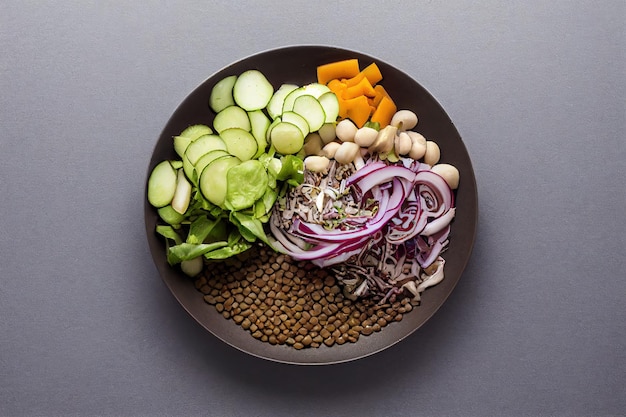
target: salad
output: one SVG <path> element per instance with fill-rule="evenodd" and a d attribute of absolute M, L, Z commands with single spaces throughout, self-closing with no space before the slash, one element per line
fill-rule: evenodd
<path fill-rule="evenodd" d="M 147 200 L 157 211 L 161 220 L 155 231 L 165 238 L 168 262 L 190 276 L 200 275 L 206 265 L 242 254 L 255 245 L 265 245 L 298 261 L 308 261 L 333 273 L 347 295 L 354 299 L 366 297 L 382 302 L 399 297 L 410 297 L 418 304 L 421 292 L 443 280 L 445 260 L 442 255 L 448 245 L 451 223 L 455 217 L 454 190 L 459 186 L 459 172 L 453 165 L 440 163 L 441 153 L 438 145 L 418 133 L 418 115 L 409 109 L 398 109 L 391 96 L 383 87 L 383 76 L 375 62 L 363 68 L 355 58 L 317 66 L 317 80 L 306 85 L 282 84 L 275 88 L 259 70 L 253 69 L 223 78 L 212 89 L 208 103 L 215 116 L 211 126 L 204 124 L 191 125 L 172 138 L 177 158 L 159 162 L 148 177 Z"/>

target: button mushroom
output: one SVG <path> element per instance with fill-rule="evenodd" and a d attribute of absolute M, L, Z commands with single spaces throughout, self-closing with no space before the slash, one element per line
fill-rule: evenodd
<path fill-rule="evenodd" d="M 458 169 L 454 166 L 450 164 L 442 163 L 440 164 L 436 164 L 432 166 L 431 171 L 436 173 L 442 177 L 447 182 L 451 189 L 457 189 L 459 184 L 460 179 L 460 175 Z"/>
<path fill-rule="evenodd" d="M 354 142 L 354 138 L 356 133 L 358 129 L 356 125 L 349 119 L 345 119 L 340 121 L 337 125 L 335 129 L 335 133 L 337 137 L 343 142 Z"/>
<path fill-rule="evenodd" d="M 325 145 L 322 150 L 322 154 L 328 158 L 333 159 L 337 150 L 340 146 L 341 145 L 337 142 L 333 141 Z"/>
<path fill-rule="evenodd" d="M 424 155 L 426 151 L 426 140 L 422 134 L 412 131 L 405 132 L 409 135 L 412 143 L 411 148 L 409 152 L 409 157 L 413 159 L 413 160 L 417 160 L 421 159 Z"/>
<path fill-rule="evenodd" d="M 390 152 L 393 148 L 394 144 L 394 140 L 398 129 L 395 126 L 389 125 L 379 131 L 375 141 L 372 145 L 368 148 L 370 153 L 386 153 Z"/>
<path fill-rule="evenodd" d="M 312 172 L 326 172 L 330 163 L 330 161 L 327 157 L 323 156 L 311 155 L 313 156 L 307 156 L 304 160 L 304 168 Z"/>
<path fill-rule="evenodd" d="M 393 126 L 397 127 L 399 131 L 406 131 L 412 129 L 416 126 L 418 122 L 418 118 L 416 114 L 409 110 L 399 110 L 394 114 L 390 123 Z"/>
<path fill-rule="evenodd" d="M 394 149 L 398 155 L 408 155 L 411 150 L 412 146 L 412 142 L 410 136 L 405 132 L 401 132 L 394 138 Z"/>
<path fill-rule="evenodd" d="M 352 162 L 359 153 L 360 147 L 356 143 L 352 142 L 343 142 L 335 152 L 334 158 L 338 163 L 343 164 L 347 164 Z"/>
<path fill-rule="evenodd" d="M 440 158 L 440 149 L 436 142 L 432 141 L 426 141 L 426 151 L 424 157 L 424 163 L 432 166 L 438 162 Z"/>
<path fill-rule="evenodd" d="M 354 142 L 360 146 L 366 148 L 372 145 L 376 139 L 378 135 L 378 131 L 376 129 L 369 127 L 365 126 L 358 129 L 355 134 L 354 138 Z"/>

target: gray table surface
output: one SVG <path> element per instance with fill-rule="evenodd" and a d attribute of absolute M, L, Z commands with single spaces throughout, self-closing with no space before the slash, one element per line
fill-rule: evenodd
<path fill-rule="evenodd" d="M 314 2 L 86 2 L 4 1 L 0 7 L 0 114 L 2 162 L 0 166 L 0 416 L 205 416 L 606 416 L 626 414 L 626 234 L 624 178 L 626 174 L 625 1 L 457 2 L 414 1 Z M 301 367 L 278 364 L 251 357 L 222 343 L 195 323 L 176 302 L 159 277 L 148 250 L 143 221 L 144 178 L 154 144 L 170 114 L 194 87 L 225 65 L 256 52 L 294 44 L 334 45 L 376 56 L 410 74 L 439 100 L 458 128 L 471 155 L 477 179 L 480 211 L 478 235 L 470 264 L 449 300 L 427 324 L 397 346 L 360 361 L 325 367 Z"/>

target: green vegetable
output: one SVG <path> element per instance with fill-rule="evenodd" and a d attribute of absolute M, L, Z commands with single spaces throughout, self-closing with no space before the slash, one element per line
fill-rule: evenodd
<path fill-rule="evenodd" d="M 272 127 L 270 134 L 270 142 L 278 152 L 284 155 L 295 154 L 301 149 L 304 143 L 304 136 L 299 128 L 292 123 L 281 121 Z"/>
<path fill-rule="evenodd" d="M 167 205 L 158 209 L 157 212 L 159 216 L 162 220 L 170 225 L 177 226 L 185 219 L 184 215 L 179 213 L 173 209 L 171 205 Z"/>
<path fill-rule="evenodd" d="M 310 95 L 303 95 L 296 98 L 293 105 L 293 111 L 296 113 L 301 115 L 307 122 L 309 126 L 309 130 L 313 132 L 319 130 L 326 120 L 326 115 L 320 102 L 314 97 Z M 334 96 L 334 92 L 330 94 Z M 338 105 L 337 110 L 338 112 Z"/>
<path fill-rule="evenodd" d="M 169 226 L 160 225 L 156 226 L 156 232 L 169 239 L 173 240 L 177 245 L 182 243 L 182 240 L 179 234 L 170 226 Z"/>
<path fill-rule="evenodd" d="M 212 230 L 222 221 L 214 219 L 209 219 L 207 215 L 197 217 L 190 225 L 189 232 L 187 237 L 186 242 L 192 244 L 197 244 L 204 243 L 211 234 Z"/>
<path fill-rule="evenodd" d="M 296 186 L 300 184 L 304 181 L 304 167 L 303 160 L 297 156 L 291 155 L 287 155 L 282 158 L 281 163 L 281 168 L 276 176 L 277 180 L 281 181 L 285 181 L 291 185 Z"/>
<path fill-rule="evenodd" d="M 163 224 L 157 225 L 156 232 L 165 238 L 167 261 L 172 265 L 179 264 L 182 271 L 189 276 L 194 276 L 201 272 L 205 260 L 223 260 L 246 251 L 256 242 L 270 243 L 264 228 L 275 204 L 287 191 L 288 185 L 299 185 L 303 180 L 303 162 L 300 154 L 304 140 L 311 127 L 325 121 L 325 106 L 316 99 L 327 92 L 326 86 L 314 84 L 303 87 L 284 83 L 276 93 L 264 75 L 256 70 L 250 70 L 238 75 L 229 76 L 216 83 L 209 97 L 209 105 L 216 114 L 212 126 L 201 124 L 191 125 L 173 138 L 173 147 L 180 160 L 163 161 L 154 168 L 148 180 L 148 200 L 156 209 Z M 291 95 L 289 106 L 295 107 L 284 113 L 285 99 Z"/>
<path fill-rule="evenodd" d="M 193 244 L 184 242 L 174 246 L 169 247 L 167 255 L 167 260 L 170 265 L 174 265 L 186 260 L 190 260 L 203 255 L 211 251 L 228 245 L 227 241 L 220 241 L 207 244 Z"/>
<path fill-rule="evenodd" d="M 274 91 L 273 86 L 261 72 L 257 70 L 248 70 L 239 75 L 233 87 L 233 96 L 236 104 L 247 111 L 251 111 L 263 109 L 267 106 L 273 95 Z"/>
<path fill-rule="evenodd" d="M 196 276 L 201 273 L 203 268 L 204 264 L 202 257 L 198 257 L 190 260 L 182 261 L 180 265 L 182 271 L 187 275 L 191 277 Z"/>
<path fill-rule="evenodd" d="M 271 123 L 270 119 L 268 118 L 262 110 L 258 110 L 247 113 L 251 124 L 251 132 L 253 136 L 257 142 L 257 153 L 252 157 L 257 158 L 263 153 L 264 153 L 268 145 L 266 133 Z"/>
<path fill-rule="evenodd" d="M 209 105 L 214 112 L 218 113 L 226 107 L 234 105 L 235 103 L 233 96 L 233 88 L 237 79 L 237 75 L 233 75 L 220 79 L 212 89 L 209 99 Z"/>
<path fill-rule="evenodd" d="M 225 156 L 216 159 L 205 167 L 200 177 L 198 185 L 201 192 L 206 199 L 213 204 L 225 210 L 224 201 L 226 197 L 227 187 L 227 174 L 229 169 L 241 163 L 240 159 L 234 156 Z"/>
<path fill-rule="evenodd" d="M 299 88 L 296 84 L 282 84 L 274 94 L 271 99 L 267 106 L 267 111 L 270 117 L 274 120 L 282 114 L 284 101 L 286 96 L 293 91 Z"/>
<path fill-rule="evenodd" d="M 254 203 L 264 195 L 265 191 L 268 187 L 268 175 L 266 170 L 262 163 L 257 160 L 248 160 L 228 170 L 226 179 L 227 187 L 225 199 L 225 206 L 231 210 L 241 210 L 247 208 L 252 207 Z"/>
<path fill-rule="evenodd" d="M 240 128 L 230 128 L 221 132 L 221 136 L 225 143 L 228 151 L 231 155 L 235 156 L 242 161 L 250 160 L 257 152 L 258 149 L 257 142 L 253 135 L 249 132 Z"/>
<path fill-rule="evenodd" d="M 214 118 L 213 125 L 216 131 L 221 134 L 225 130 L 231 128 L 239 128 L 247 131 L 251 131 L 251 123 L 247 112 L 236 104 L 222 109 Z"/>
<path fill-rule="evenodd" d="M 238 226 L 242 236 L 248 241 L 253 242 L 257 238 L 262 241 L 271 246 L 265 232 L 262 223 L 258 219 L 240 212 L 232 211 L 230 217 L 230 221 L 234 224 Z"/>
<path fill-rule="evenodd" d="M 169 161 L 162 161 L 154 167 L 148 180 L 147 198 L 150 204 L 157 208 L 165 206 L 170 204 L 175 194 L 177 182 L 177 172 L 172 166 Z"/>

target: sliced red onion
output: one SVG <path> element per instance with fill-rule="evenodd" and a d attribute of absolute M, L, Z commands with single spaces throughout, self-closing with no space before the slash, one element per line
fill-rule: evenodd
<path fill-rule="evenodd" d="M 295 219 L 293 225 L 293 232 L 302 237 L 313 239 L 317 241 L 338 242 L 360 238 L 371 235 L 386 225 L 393 216 L 398 212 L 405 197 L 405 190 L 403 184 L 397 179 L 393 179 L 394 186 L 391 195 L 386 199 L 386 193 L 383 194 L 383 201 L 381 201 L 379 210 L 372 220 L 359 229 L 352 231 L 347 231 L 339 229 L 329 230 L 318 224 L 314 224 Z"/>
<path fill-rule="evenodd" d="M 422 268 L 426 268 L 432 264 L 437 258 L 445 246 L 450 231 L 450 227 L 449 225 L 441 231 L 436 234 L 429 237 L 428 242 L 425 246 L 422 244 L 427 242 L 420 238 L 418 240 L 418 247 L 420 251 L 416 258 Z M 423 243 L 421 244 L 420 239 Z"/>
<path fill-rule="evenodd" d="M 442 216 L 441 216 L 426 224 L 420 234 L 424 236 L 430 236 L 439 232 L 451 222 L 455 216 L 455 206 L 446 211 Z"/>

